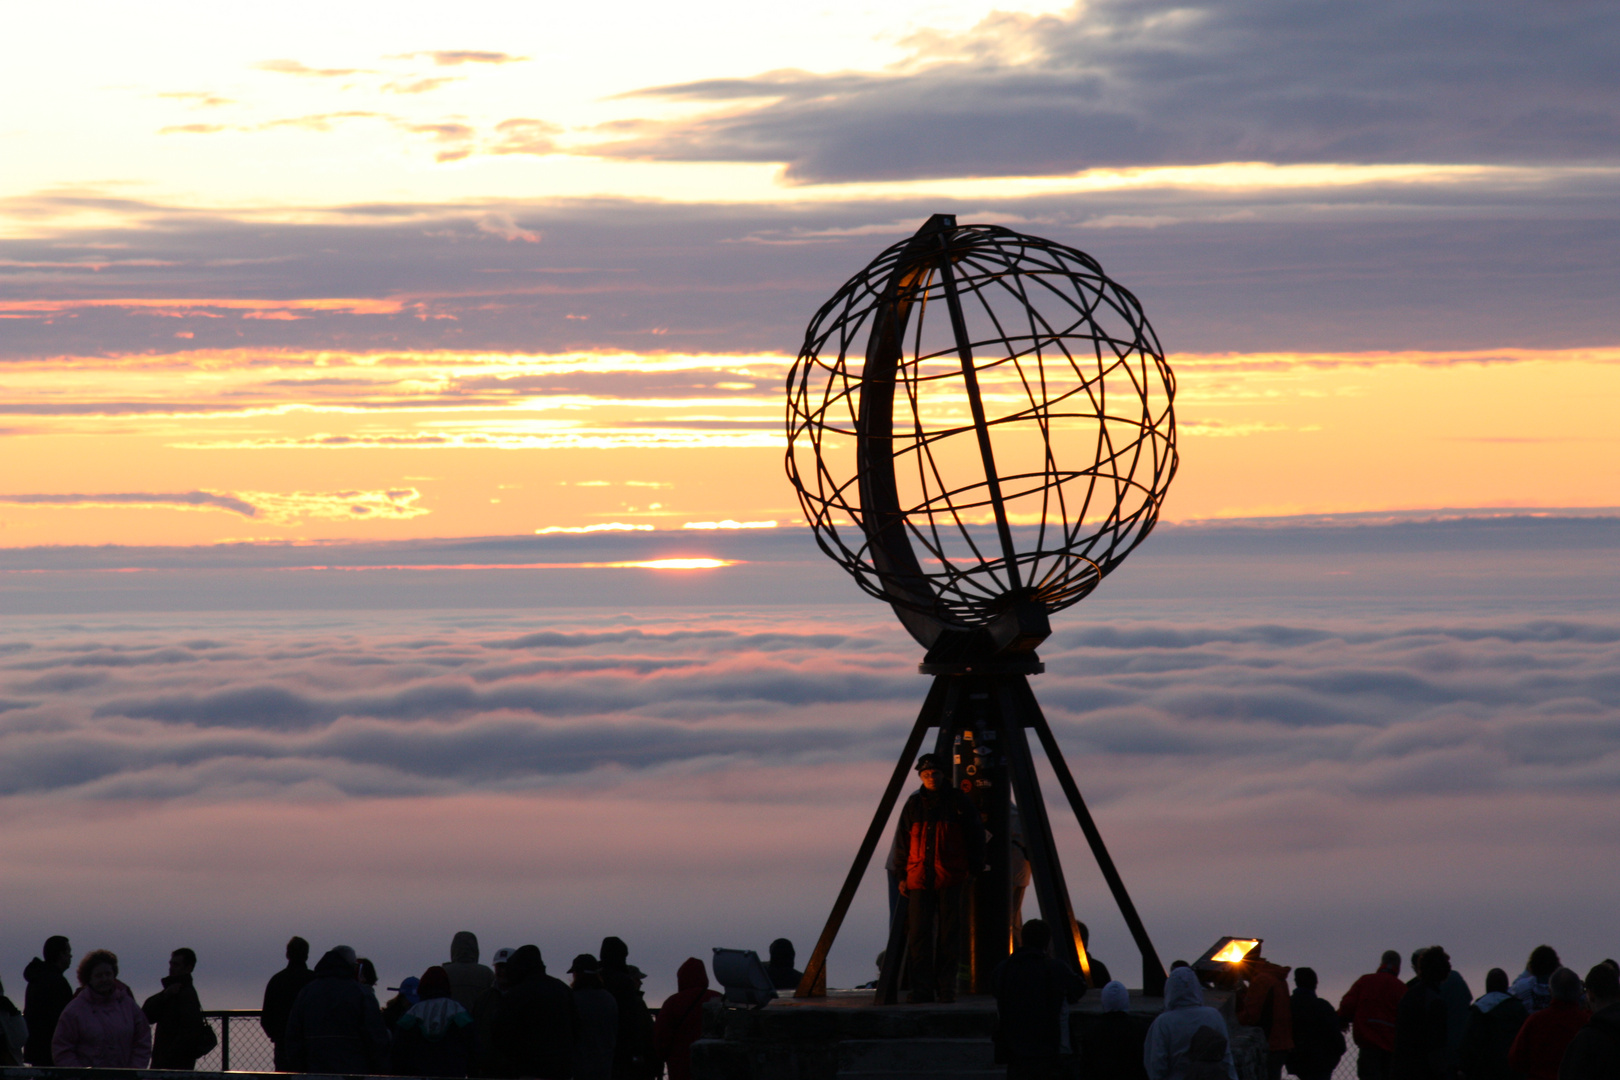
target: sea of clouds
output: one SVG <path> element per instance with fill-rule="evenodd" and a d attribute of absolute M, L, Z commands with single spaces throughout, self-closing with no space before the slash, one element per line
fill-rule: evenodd
<path fill-rule="evenodd" d="M 914 670 L 920 651 L 881 605 L 863 597 L 798 534 L 714 541 L 748 563 L 678 580 L 645 570 L 293 572 L 291 551 L 192 556 L 113 549 L 7 554 L 0 587 L 11 614 L 0 628 L 0 972 L 14 998 L 23 965 L 50 932 L 119 951 L 137 992 L 151 992 L 173 946 L 196 947 L 208 1006 L 251 1007 L 291 933 L 370 954 L 389 983 L 444 958 L 453 931 L 476 930 L 486 950 L 535 941 L 554 968 L 618 933 L 661 999 L 683 957 L 790 936 L 807 956 L 928 685 Z M 1278 962 L 1315 965 L 1336 995 L 1384 949 L 1443 943 L 1473 984 L 1546 939 L 1578 967 L 1620 952 L 1612 914 L 1620 784 L 1620 527 L 1614 519 L 1520 519 L 1164 529 L 1094 598 L 1058 618 L 1034 686 L 1164 959 L 1193 958 L 1223 933 L 1260 935 Z M 1064 804 L 1051 806 L 1077 907 L 1117 975 L 1134 972 L 1133 947 Z M 870 875 L 831 957 L 833 985 L 865 981 L 883 936 L 881 875 Z M 60 584 L 61 610 L 47 610 L 41 580 Z"/>

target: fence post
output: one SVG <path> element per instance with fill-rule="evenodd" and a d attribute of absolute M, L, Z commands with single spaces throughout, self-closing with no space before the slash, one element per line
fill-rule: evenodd
<path fill-rule="evenodd" d="M 230 1071 L 230 1015 L 221 1015 L 221 1071 Z"/>

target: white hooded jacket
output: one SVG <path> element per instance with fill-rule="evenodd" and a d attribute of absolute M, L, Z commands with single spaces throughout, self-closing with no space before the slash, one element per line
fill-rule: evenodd
<path fill-rule="evenodd" d="M 1165 1009 L 1153 1022 L 1148 1031 L 1144 1047 L 1144 1064 L 1149 1080 L 1181 1080 L 1185 1076 L 1187 1055 L 1194 1035 L 1201 1027 L 1209 1026 L 1229 1040 L 1229 1033 L 1224 1019 L 1217 1010 L 1203 1004 L 1202 990 L 1192 968 L 1179 968 L 1169 974 L 1165 991 Z M 1230 1080 L 1238 1080 L 1228 1041 L 1224 1062 Z"/>

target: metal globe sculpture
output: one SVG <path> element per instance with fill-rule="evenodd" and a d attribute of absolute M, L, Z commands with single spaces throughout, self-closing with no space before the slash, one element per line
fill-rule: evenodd
<path fill-rule="evenodd" d="M 788 380 L 787 471 L 819 543 L 869 593 L 886 601 L 927 652 L 919 669 L 935 678 L 796 990 L 798 998 L 825 994 L 827 957 L 927 734 L 933 731 L 935 760 L 952 762 L 950 782 L 976 805 L 989 837 L 985 867 L 971 881 L 964 970 L 974 992 L 984 992 L 1018 925 L 1010 872 L 1012 807 L 1016 801 L 1034 891 L 1044 919 L 1060 930 L 1054 944 L 1058 958 L 1089 976 L 1091 971 L 1032 755 L 1031 736 L 1039 742 L 1141 955 L 1144 992 L 1162 994 L 1167 973 L 1026 678 L 1044 669 L 1033 651 L 1050 634 L 1049 615 L 1085 598 L 1153 529 L 1177 465 L 1173 375 L 1135 296 L 1106 276 L 1096 260 L 1070 247 L 991 225 L 958 225 L 952 215 L 934 215 L 912 238 L 891 246 L 816 312 Z M 874 1002 L 892 1005 L 908 965 L 904 904 L 893 915 Z"/>
<path fill-rule="evenodd" d="M 847 569 L 865 591 L 889 602 L 912 635 L 939 661 L 1030 651 L 1047 634 L 1047 616 L 1085 598 L 1154 527 L 1177 464 L 1173 403 L 1175 379 L 1136 297 L 1105 275 L 1096 260 L 1074 248 L 992 225 L 958 225 L 951 215 L 935 215 L 913 237 L 890 247 L 844 285 L 813 317 L 788 381 L 788 473 L 822 549 Z"/>

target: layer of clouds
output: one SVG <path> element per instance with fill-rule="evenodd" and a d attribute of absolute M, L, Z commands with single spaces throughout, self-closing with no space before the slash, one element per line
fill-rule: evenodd
<path fill-rule="evenodd" d="M 437 66 L 460 66 L 466 64 L 484 64 L 499 65 L 526 61 L 528 57 L 516 56 L 500 51 L 460 49 L 462 50 L 438 50 L 405 54 L 390 59 L 409 59 L 421 57 L 431 58 Z"/>
<path fill-rule="evenodd" d="M 6 208 L 21 215 L 79 209 L 116 215 L 123 223 L 0 242 L 0 276 L 7 288 L 4 358 L 226 348 L 450 349 L 797 352 L 802 325 L 839 285 L 936 210 L 1001 224 L 1076 245 L 1139 296 L 1167 348 L 1173 351 L 1547 347 L 1613 344 L 1615 336 L 1616 171 L 1600 170 L 1200 191 L 1176 187 L 966 200 L 940 196 L 794 206 L 671 205 L 617 199 L 463 206 L 351 206 L 318 222 L 278 223 L 68 192 L 14 200 Z M 546 137 L 540 128 L 508 132 L 512 138 Z"/>
<path fill-rule="evenodd" d="M 9 913 L 0 948 L 9 971 L 50 932 L 120 949 L 137 981 L 182 940 L 205 954 L 204 1001 L 250 1006 L 289 933 L 359 944 L 395 978 L 435 961 L 454 929 L 476 928 L 487 949 L 537 939 L 551 958 L 591 949 L 606 932 L 627 937 L 661 997 L 683 957 L 787 934 L 808 949 L 926 688 L 915 647 L 883 608 L 789 556 L 804 534 L 704 536 L 763 558 L 821 604 L 690 576 L 683 607 L 647 605 L 645 583 L 590 607 L 487 607 L 453 570 L 460 610 L 344 610 L 328 577 L 325 607 L 289 614 L 260 594 L 219 613 L 23 615 L 13 600 L 43 566 L 167 565 L 170 570 L 99 576 L 103 591 L 164 573 L 168 593 L 213 590 L 226 567 L 409 561 L 401 545 L 9 553 L 0 647 L 0 899 Z M 1579 966 L 1615 952 L 1603 900 L 1615 890 L 1613 801 L 1620 782 L 1620 637 L 1614 521 L 1518 518 L 1291 529 L 1274 525 L 1166 529 L 1086 604 L 1059 617 L 1034 686 L 1163 955 L 1189 957 L 1225 932 L 1258 932 L 1283 961 L 1313 963 L 1335 995 L 1384 948 L 1445 942 L 1472 981 L 1549 939 Z M 656 535 L 458 541 L 414 545 L 424 566 L 600 548 L 598 559 L 646 549 Z M 1063 806 L 1053 806 L 1071 885 L 1103 958 L 1129 972 L 1131 947 Z M 833 983 L 861 982 L 882 939 L 881 888 L 870 878 L 834 953 Z M 1559 881 L 1559 904 L 1526 899 L 1526 880 Z M 509 574 L 499 592 L 528 599 Z"/>
<path fill-rule="evenodd" d="M 442 624 L 398 636 L 293 624 L 278 632 L 205 637 L 123 631 L 11 636 L 18 649 L 6 657 L 0 797 L 43 792 L 77 798 L 233 798 L 244 792 L 416 795 L 542 787 L 605 772 L 749 761 L 810 766 L 831 758 L 881 760 L 902 735 L 920 685 L 906 660 L 912 649 L 885 626 L 858 621 L 819 628 L 724 630 L 653 626 L 632 634 L 585 625 L 525 633 Z M 1374 625 L 1313 621 L 1213 624 L 1128 623 L 1061 632 L 1047 648 L 1040 695 L 1072 753 L 1129 757 L 1149 772 L 1175 760 L 1198 788 L 1221 798 L 1306 790 L 1344 796 L 1413 796 L 1442 791 L 1615 791 L 1620 782 L 1620 625 L 1592 619 L 1452 619 Z M 1104 781 L 1104 803 L 1123 790 Z"/>
<path fill-rule="evenodd" d="M 598 152 L 634 158 L 784 162 L 790 179 L 807 182 L 1066 173 L 1088 168 L 1237 161 L 1520 163 L 1613 161 L 1620 134 L 1620 82 L 1611 59 L 1620 45 L 1620 17 L 1606 4 L 1481 5 L 1455 0 L 1415 7 L 1388 0 L 1347 9 L 1277 0 L 1093 0 L 1061 15 L 994 14 L 965 35 L 918 34 L 910 63 L 891 73 L 777 72 L 640 90 L 641 95 L 710 103 L 718 109 L 700 118 L 621 125 L 628 137 Z"/>
<path fill-rule="evenodd" d="M 421 492 L 409 488 L 371 491 L 351 490 L 328 492 L 232 492 L 198 491 L 183 492 L 27 493 L 0 493 L 0 504 L 70 507 L 133 507 L 223 511 L 249 518 L 283 523 L 305 518 L 344 520 L 409 519 L 429 512 L 416 504 Z"/>

